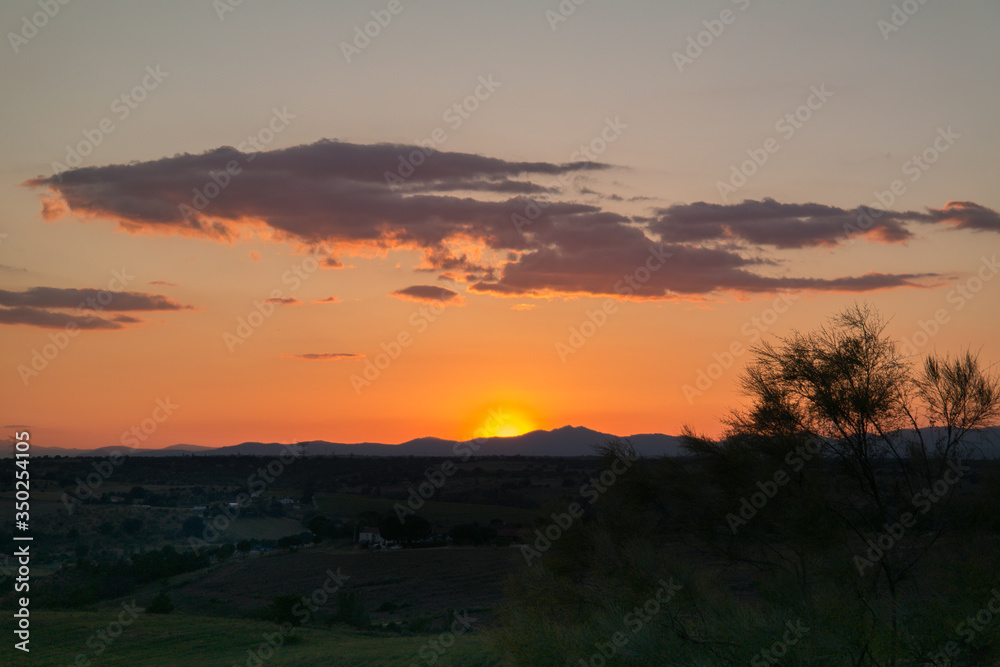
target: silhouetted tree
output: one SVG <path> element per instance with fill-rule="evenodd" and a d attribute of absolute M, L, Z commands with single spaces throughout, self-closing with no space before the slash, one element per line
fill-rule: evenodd
<path fill-rule="evenodd" d="M 630 622 L 660 582 L 673 576 L 683 587 L 609 664 L 764 665 L 759 652 L 782 635 L 784 622 L 800 617 L 813 630 L 783 659 L 783 664 L 879 665 L 926 664 L 926 657 L 956 638 L 956 624 L 976 612 L 1000 581 L 996 555 L 998 545 L 996 483 L 978 488 L 964 478 L 981 429 L 1000 420 L 1000 384 L 970 352 L 952 358 L 932 354 L 919 363 L 899 352 L 874 309 L 856 306 L 833 317 L 827 327 L 755 346 L 740 382 L 749 403 L 726 418 L 724 437 L 718 442 L 687 430 L 682 440 L 689 457 L 639 461 L 607 487 L 571 527 L 558 530 L 544 520 L 520 548 L 531 566 L 512 581 L 495 638 L 514 664 L 563 664 L 590 655 Z M 969 640 L 955 664 L 994 664 L 1000 655 L 1000 628 L 990 627 Z M 604 468 L 628 453 L 627 443 L 612 442 L 602 448 Z M 976 472 L 991 470 L 981 462 Z"/>
<path fill-rule="evenodd" d="M 413 515 L 406 517 L 405 522 L 401 522 L 398 516 L 393 513 L 385 516 L 379 524 L 380 534 L 384 539 L 405 543 L 409 543 L 425 539 L 431 535 L 432 531 L 430 523 L 418 515 Z"/>

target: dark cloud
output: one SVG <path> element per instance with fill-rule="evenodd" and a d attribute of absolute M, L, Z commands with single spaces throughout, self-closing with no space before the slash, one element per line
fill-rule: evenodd
<path fill-rule="evenodd" d="M 437 303 L 450 304 L 459 302 L 461 297 L 459 293 L 446 288 L 429 285 L 416 285 L 391 292 L 391 295 L 398 298 L 428 303 Z"/>
<path fill-rule="evenodd" d="M 321 299 L 312 300 L 314 301 L 311 303 L 339 303 L 340 299 L 336 296 L 329 296 Z"/>
<path fill-rule="evenodd" d="M 44 328 L 64 328 L 68 326 L 84 330 L 117 329 L 123 328 L 122 324 L 116 321 L 111 321 L 92 315 L 79 315 L 26 306 L 20 306 L 11 308 L 0 308 L 0 324 L 20 324 Z"/>
<path fill-rule="evenodd" d="M 972 202 L 964 201 L 950 201 L 941 209 L 928 208 L 928 213 L 924 220 L 926 222 L 942 223 L 957 229 L 964 229 L 968 230 L 1000 232 L 1000 213 Z"/>
<path fill-rule="evenodd" d="M 458 191 L 480 191 L 510 194 L 533 194 L 554 193 L 554 189 L 529 182 L 502 178 L 500 179 L 472 179 L 462 180 L 406 183 L 397 187 L 404 192 L 411 191 L 433 192 Z"/>
<path fill-rule="evenodd" d="M 584 186 L 578 188 L 577 193 L 584 195 L 590 195 L 613 201 L 625 201 L 625 198 L 617 194 L 612 194 L 608 195 Z"/>
<path fill-rule="evenodd" d="M 454 281 L 462 279 L 469 281 L 494 278 L 494 271 L 493 267 L 470 260 L 466 254 L 456 256 L 448 249 L 443 248 L 435 250 L 428 250 L 425 254 L 425 266 L 416 267 L 416 271 L 427 272 L 435 272 L 444 270 L 440 277 Z"/>
<path fill-rule="evenodd" d="M 300 355 L 286 354 L 280 355 L 284 358 L 288 358 L 300 360 L 315 361 L 327 361 L 354 360 L 364 358 L 364 354 L 350 353 L 309 353 Z"/>
<path fill-rule="evenodd" d="M 191 309 L 192 306 L 180 304 L 167 296 L 137 292 L 119 292 L 89 288 L 80 289 L 70 288 L 35 287 L 22 292 L 0 290 L 0 306 L 20 306 L 40 308 L 72 308 L 114 311 L 157 311 Z"/>
<path fill-rule="evenodd" d="M 68 210 L 83 218 L 114 219 L 128 231 L 188 234 L 231 241 L 266 226 L 268 238 L 344 253 L 357 249 L 413 248 L 423 252 L 424 262 L 417 270 L 435 272 L 441 279 L 468 282 L 474 291 L 502 295 L 616 294 L 630 298 L 693 298 L 724 291 L 766 292 L 787 289 L 851 291 L 924 286 L 935 275 L 870 273 L 826 279 L 770 275 L 778 261 L 762 250 L 833 247 L 860 233 L 873 242 L 898 243 L 914 238 L 909 223 L 942 223 L 969 229 L 997 230 L 998 213 L 969 202 L 956 202 L 923 213 L 887 211 L 863 224 L 868 211 L 809 203 L 781 203 L 771 199 L 727 205 L 699 202 L 658 209 L 651 218 L 628 217 L 577 201 L 560 201 L 556 196 L 573 197 L 570 177 L 610 166 L 596 163 L 515 162 L 465 153 L 430 152 L 417 146 L 389 144 L 362 145 L 327 141 L 246 155 L 228 146 L 198 155 L 183 154 L 148 162 L 67 170 L 57 178 L 35 178 L 25 185 L 50 188 L 51 196 L 42 211 L 48 219 Z M 627 276 L 635 276 L 660 243 L 672 258 L 630 291 L 614 287 Z M 394 292 L 396 297 L 455 304 L 460 294 L 440 287 L 419 285 Z M 331 253 L 322 263 L 329 268 L 345 268 Z M 227 163 L 237 164 L 241 171 L 223 179 Z"/>
<path fill-rule="evenodd" d="M 816 246 L 835 246 L 849 239 L 849 230 L 860 229 L 870 240 L 888 243 L 899 243 L 909 240 L 913 235 L 905 226 L 905 222 L 920 220 L 922 213 L 883 211 L 879 217 L 864 227 L 859 227 L 859 217 L 865 212 L 860 209 L 851 210 L 813 203 L 787 204 L 766 198 L 760 201 L 746 200 L 738 204 L 716 204 L 701 202 L 674 205 L 658 211 L 658 217 L 649 227 L 666 242 L 697 242 L 727 240 L 735 240 L 778 248 L 802 248 Z"/>
<path fill-rule="evenodd" d="M 937 278 L 936 274 L 893 274 L 870 273 L 863 276 L 824 279 L 761 276 L 754 270 L 774 263 L 769 260 L 748 258 L 731 250 L 701 247 L 688 244 L 655 244 L 637 229 L 618 227 L 613 233 L 605 229 L 592 230 L 589 235 L 582 229 L 579 237 L 524 254 L 504 266 L 498 281 L 481 281 L 472 285 L 470 290 L 504 296 L 546 296 L 562 294 L 606 295 L 640 299 L 690 298 L 715 292 L 729 291 L 762 293 L 783 290 L 845 291 L 861 292 L 894 287 L 924 287 Z"/>
<path fill-rule="evenodd" d="M 155 281 L 151 281 L 147 284 L 151 285 L 175 287 L 179 286 L 175 283 L 170 282 L 161 280 L 157 280 Z"/>
<path fill-rule="evenodd" d="M 0 324 L 21 324 L 46 328 L 62 328 L 68 325 L 74 325 L 81 329 L 121 329 L 123 324 L 141 324 L 142 320 L 123 313 L 107 319 L 93 315 L 95 311 L 123 312 L 168 311 L 192 309 L 190 305 L 183 305 L 166 296 L 137 292 L 120 292 L 87 288 L 79 289 L 71 288 L 35 287 L 19 292 L 0 290 Z M 60 310 L 72 310 L 76 312 L 68 313 Z"/>
<path fill-rule="evenodd" d="M 265 302 L 271 304 L 287 306 L 288 305 L 299 305 L 302 303 L 299 299 L 292 297 L 272 297 L 266 299 Z"/>
<path fill-rule="evenodd" d="M 311 243 L 329 242 L 435 248 L 444 240 L 458 237 L 471 238 L 495 247 L 515 247 L 520 244 L 508 218 L 516 204 L 436 194 L 461 189 L 488 190 L 501 194 L 539 188 L 523 184 L 512 187 L 510 178 L 523 175 L 554 176 L 607 167 L 596 163 L 513 162 L 464 153 L 433 152 L 397 189 L 387 182 L 386 174 L 398 172 L 400 159 L 422 148 L 390 144 L 362 145 L 325 141 L 247 156 L 228 146 L 198 155 L 185 154 L 143 163 L 84 168 L 62 172 L 58 177 L 31 179 L 26 185 L 47 187 L 79 216 L 116 219 L 125 230 L 197 235 L 232 240 L 246 227 L 260 220 L 283 236 Z M 242 165 L 240 173 L 226 174 L 226 164 Z"/>

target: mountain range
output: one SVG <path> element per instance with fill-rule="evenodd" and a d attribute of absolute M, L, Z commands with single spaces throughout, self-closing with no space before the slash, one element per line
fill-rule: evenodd
<path fill-rule="evenodd" d="M 517 436 L 481 438 L 474 440 L 458 441 L 429 437 L 419 438 L 397 444 L 369 443 L 340 443 L 321 440 L 300 442 L 304 455 L 315 456 L 417 456 L 448 457 L 470 451 L 477 456 L 515 455 L 576 457 L 596 455 L 594 447 L 619 437 L 582 427 L 566 426 L 552 430 L 537 430 Z M 277 456 L 291 443 L 244 442 L 239 444 L 214 448 L 188 444 L 180 444 L 158 449 L 144 449 L 119 446 L 110 446 L 91 449 L 76 449 L 33 445 L 31 451 L 34 456 L 108 456 L 115 452 L 130 456 L 215 456 L 222 455 Z M 641 456 L 676 455 L 680 453 L 678 437 L 659 434 L 639 434 L 627 436 Z M 11 453 L 6 447 L 1 457 L 10 457 Z"/>
<path fill-rule="evenodd" d="M 517 436 L 484 438 L 461 441 L 424 437 L 397 444 L 369 443 L 340 443 L 321 440 L 299 442 L 303 454 L 309 456 L 404 456 L 451 457 L 469 452 L 477 456 L 542 456 L 575 457 L 596 455 L 595 446 L 617 439 L 628 439 L 640 455 L 650 457 L 683 455 L 679 437 L 662 434 L 634 434 L 623 438 L 583 427 L 566 426 L 552 430 L 537 430 Z M 159 449 L 147 449 L 113 446 L 90 449 L 76 449 L 33 445 L 30 450 L 34 456 L 87 456 L 106 457 L 115 452 L 129 456 L 208 456 L 235 455 L 272 457 L 280 455 L 291 443 L 244 442 L 239 444 L 214 448 L 189 444 L 179 444 Z M 969 442 L 980 447 L 982 455 L 991 458 L 1000 458 L 1000 426 L 970 433 Z M 926 437 L 933 439 L 935 428 L 920 429 Z M 11 448 L 3 448 L 0 458 L 9 458 L 12 454 Z M 899 432 L 903 435 L 911 435 L 913 430 Z"/>

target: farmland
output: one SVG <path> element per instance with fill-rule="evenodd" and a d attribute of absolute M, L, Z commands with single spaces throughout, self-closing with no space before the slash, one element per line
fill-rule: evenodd
<path fill-rule="evenodd" d="M 36 614 L 30 664 L 39 667 L 60 667 L 73 664 L 82 655 L 81 665 L 91 664 L 112 667 L 174 667 L 182 664 L 226 667 L 258 664 L 250 656 L 272 656 L 266 663 L 278 667 L 292 667 L 331 664 L 353 667 L 377 665 L 405 667 L 417 661 L 424 663 L 419 654 L 440 656 L 436 664 L 488 667 L 501 664 L 482 635 L 470 634 L 456 637 L 455 645 L 443 656 L 427 648 L 428 637 L 419 636 L 389 636 L 355 631 L 302 628 L 281 642 L 273 624 L 259 621 L 173 614 L 162 616 L 140 615 L 110 643 L 95 638 L 97 633 L 115 623 L 119 613 L 116 609 L 89 612 L 40 612 Z M 269 652 L 268 635 L 278 647 Z"/>
<path fill-rule="evenodd" d="M 39 665 L 176 665 L 188 660 L 205 665 L 257 664 L 251 656 L 266 635 L 281 646 L 266 663 L 276 665 L 406 665 L 415 664 L 500 665 L 490 637 L 509 577 L 525 568 L 518 549 L 499 545 L 467 546 L 443 543 L 427 548 L 367 550 L 354 546 L 355 530 L 394 513 L 442 462 L 437 459 L 324 458 L 289 464 L 286 471 L 244 505 L 233 508 L 233 500 L 248 489 L 247 479 L 270 460 L 252 457 L 127 459 L 106 478 L 91 475 L 104 459 L 34 458 L 32 509 L 34 536 L 31 663 Z M 441 536 L 461 525 L 508 525 L 527 530 L 551 506 L 569 498 L 596 468 L 598 459 L 477 459 L 458 465 L 457 473 L 420 503 L 414 515 L 427 520 Z M 302 625 L 284 641 L 275 611 L 283 599 L 314 601 Z M 0 604 L 9 608 L 13 599 L 10 560 L 4 560 Z M 325 520 L 333 532 L 300 542 L 316 518 Z M 433 641 L 454 629 L 458 618 L 465 620 L 446 652 Z M 169 597 L 169 614 L 146 613 L 160 594 Z M 13 489 L 1 488 L 0 511 L 12 515 Z M 132 606 L 139 611 L 121 630 L 113 624 Z M 332 574 L 341 584 L 336 592 L 322 592 Z M 112 641 L 95 633 L 114 627 Z M 348 603 L 357 613 L 348 619 L 343 610 Z"/>

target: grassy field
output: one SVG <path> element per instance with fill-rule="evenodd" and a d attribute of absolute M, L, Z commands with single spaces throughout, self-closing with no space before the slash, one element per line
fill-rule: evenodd
<path fill-rule="evenodd" d="M 269 634 L 277 644 L 277 625 L 263 622 L 172 614 L 155 616 L 140 614 L 107 644 L 95 634 L 100 631 L 117 633 L 119 611 L 94 612 L 37 612 L 32 614 L 33 623 L 30 655 L 16 656 L 9 664 L 29 664 L 33 666 L 99 665 L 113 667 L 174 667 L 184 665 L 231 667 L 235 665 L 259 665 L 251 656 L 264 643 L 260 656 L 270 655 L 264 636 Z M 376 666 L 405 667 L 414 664 L 428 664 L 431 655 L 439 658 L 432 664 L 487 667 L 502 664 L 482 635 L 470 634 L 456 637 L 454 645 L 441 654 L 427 646 L 437 635 L 401 637 L 375 635 L 343 630 L 299 629 L 292 635 L 302 638 L 280 646 L 265 663 L 270 666 L 315 666 L 336 665 L 344 667 Z M 81 654 L 87 659 L 74 663 Z M 105 650 L 96 655 L 103 644 Z"/>

